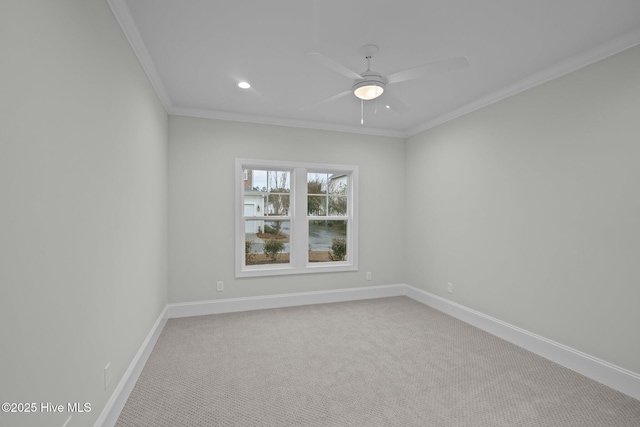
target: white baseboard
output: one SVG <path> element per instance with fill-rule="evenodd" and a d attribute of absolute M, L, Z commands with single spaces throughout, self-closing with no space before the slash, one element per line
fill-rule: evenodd
<path fill-rule="evenodd" d="M 94 427 L 113 427 L 147 360 L 168 318 L 175 318 L 224 313 L 315 304 L 371 299 L 404 295 L 521 347 L 632 397 L 640 400 L 640 375 L 591 356 L 446 299 L 405 284 L 390 285 L 285 294 L 184 303 L 168 304 L 159 317 L 97 421 Z"/>
<path fill-rule="evenodd" d="M 471 309 L 467 307 L 405 284 L 406 290 L 405 295 L 413 299 L 481 329 L 543 357 L 634 398 L 640 400 L 640 375 L 538 335 Z"/>
<path fill-rule="evenodd" d="M 150 331 L 112 395 L 93 427 L 113 427 L 116 423 L 119 416 L 145 365 L 149 356 L 157 341 L 167 321 L 167 307 L 165 307 Z"/>
<path fill-rule="evenodd" d="M 403 284 L 388 285 L 320 291 L 282 294 L 217 300 L 168 304 L 168 318 L 175 318 L 224 313 L 295 306 L 314 304 L 338 302 L 397 296 L 404 295 L 407 287 Z"/>

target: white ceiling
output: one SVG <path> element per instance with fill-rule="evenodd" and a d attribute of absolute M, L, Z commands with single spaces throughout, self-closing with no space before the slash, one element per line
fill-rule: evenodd
<path fill-rule="evenodd" d="M 168 112 L 174 114 L 393 136 L 406 137 L 640 43 L 640 1 L 634 0 L 284 0 L 107 0 Z M 466 68 L 390 85 L 386 89 L 405 103 L 410 111 L 402 114 L 384 108 L 384 94 L 378 101 L 364 102 L 364 124 L 360 124 L 361 101 L 351 95 L 307 109 L 300 110 L 350 88 L 354 81 L 312 60 L 308 52 L 320 52 L 360 74 L 366 69 L 366 61 L 359 49 L 369 42 L 378 45 L 380 50 L 372 60 L 372 69 L 384 75 L 451 57 L 466 56 L 471 64 Z M 252 87 L 246 91 L 236 86 L 241 79 L 250 82 Z"/>

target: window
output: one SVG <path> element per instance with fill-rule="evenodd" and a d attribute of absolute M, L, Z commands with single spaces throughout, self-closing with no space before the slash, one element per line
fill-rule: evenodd
<path fill-rule="evenodd" d="M 247 159 L 236 159 L 236 277 L 243 277 L 357 270 L 357 166 L 284 162 Z"/>

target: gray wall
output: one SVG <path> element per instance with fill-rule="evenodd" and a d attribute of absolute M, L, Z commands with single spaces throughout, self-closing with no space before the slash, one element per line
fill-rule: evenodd
<path fill-rule="evenodd" d="M 170 227 L 169 302 L 179 302 L 323 290 L 383 284 L 402 283 L 404 225 L 402 220 L 404 200 L 404 142 L 400 139 L 204 119 L 170 116 L 169 136 Z M 325 163 L 359 164 L 360 191 L 359 196 L 360 221 L 359 226 L 359 272 L 351 272 L 234 279 L 234 161 L 237 157 Z M 218 279 L 225 282 L 225 292 L 216 292 L 215 284 Z M 365 281 L 366 271 L 372 271 L 373 281 Z"/>
<path fill-rule="evenodd" d="M 408 283 L 633 371 L 640 372 L 640 308 L 640 192 L 640 47 L 637 47 L 408 139 L 406 154 L 406 262 Z M 454 283 L 454 294 L 446 293 L 446 282 Z"/>
<path fill-rule="evenodd" d="M 0 402 L 92 403 L 92 412 L 74 415 L 68 427 L 93 425 L 167 302 L 167 116 L 105 1 L 101 0 L 3 0 L 0 4 L 0 244 Z M 0 414 L 0 426 L 62 426 L 69 414 Z M 111 361 L 112 381 L 106 392 L 103 388 L 103 368 Z"/>

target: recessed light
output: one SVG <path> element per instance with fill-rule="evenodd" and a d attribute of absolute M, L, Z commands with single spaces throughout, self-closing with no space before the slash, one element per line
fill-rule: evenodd
<path fill-rule="evenodd" d="M 251 85 L 247 82 L 243 81 L 238 83 L 238 87 L 242 88 L 243 89 L 247 89 L 251 87 Z"/>

